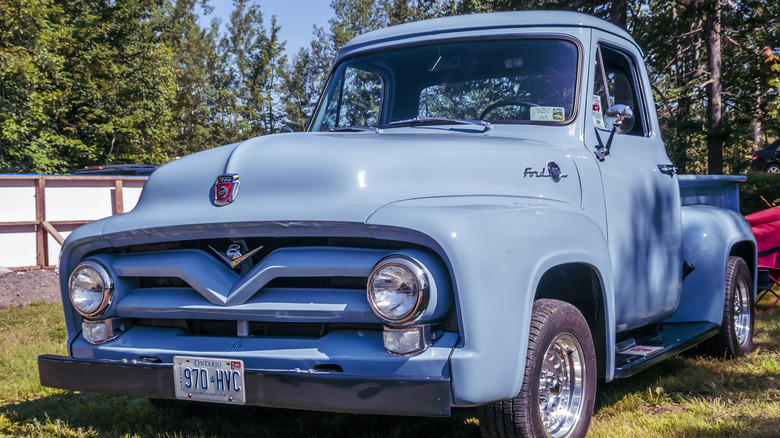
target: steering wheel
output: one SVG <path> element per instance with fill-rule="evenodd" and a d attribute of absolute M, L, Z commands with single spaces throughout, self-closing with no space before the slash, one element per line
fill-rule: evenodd
<path fill-rule="evenodd" d="M 479 120 L 484 120 L 486 115 L 490 112 L 497 108 L 507 106 L 523 106 L 528 108 L 535 107 L 539 107 L 539 105 L 534 103 L 522 100 L 500 100 L 490 105 L 481 112 L 479 116 Z"/>

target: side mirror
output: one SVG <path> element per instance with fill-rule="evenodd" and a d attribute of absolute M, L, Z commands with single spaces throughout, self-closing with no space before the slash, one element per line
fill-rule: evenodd
<path fill-rule="evenodd" d="M 635 123 L 635 118 L 633 112 L 629 106 L 622 104 L 617 104 L 610 107 L 604 114 L 605 127 L 611 131 L 614 130 L 621 134 L 625 134 L 631 131 Z"/>
<path fill-rule="evenodd" d="M 623 134 L 630 132 L 634 125 L 635 119 L 633 112 L 627 105 L 621 104 L 617 104 L 610 107 L 604 114 L 604 124 L 606 128 L 610 130 L 610 135 L 606 144 L 604 147 L 599 147 L 596 153 L 597 160 L 603 161 L 606 156 L 610 154 L 610 149 L 616 132 Z M 598 136 L 598 128 L 596 132 Z"/>

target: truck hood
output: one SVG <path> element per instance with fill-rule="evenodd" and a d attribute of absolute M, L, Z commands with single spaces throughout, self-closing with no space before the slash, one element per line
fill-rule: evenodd
<path fill-rule="evenodd" d="M 452 133 L 418 128 L 379 133 L 307 133 L 264 136 L 194 154 L 172 162 L 157 170 L 146 183 L 138 203 L 132 212 L 110 218 L 103 225 L 103 234 L 148 228 L 232 222 L 297 222 L 304 221 L 365 222 L 373 212 L 385 205 L 403 200 L 433 197 L 469 196 L 506 196 L 556 200 L 576 205 L 580 204 L 580 186 L 574 161 L 557 147 L 540 141 L 503 137 L 480 133 Z M 229 173 L 238 174 L 241 182 L 234 202 L 224 206 L 214 205 L 216 176 Z M 560 170 L 561 179 L 550 177 L 550 163 L 555 163 Z"/>

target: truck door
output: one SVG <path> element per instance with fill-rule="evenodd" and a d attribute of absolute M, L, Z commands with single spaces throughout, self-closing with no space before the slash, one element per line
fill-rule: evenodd
<path fill-rule="evenodd" d="M 616 328 L 618 332 L 642 326 L 662 319 L 672 313 L 678 304 L 682 278 L 682 245 L 679 190 L 677 178 L 660 137 L 654 108 L 645 72 L 635 57 L 635 52 L 609 42 L 607 34 L 594 30 L 592 60 L 589 64 L 592 92 L 587 97 L 591 103 L 590 114 L 586 123 L 586 140 L 589 147 L 594 148 L 608 142 L 610 132 L 604 126 L 604 111 L 612 105 L 623 104 L 631 108 L 635 117 L 634 127 L 625 134 L 615 134 L 608 154 L 597 160 L 601 173 L 607 216 L 607 230 L 614 279 Z"/>

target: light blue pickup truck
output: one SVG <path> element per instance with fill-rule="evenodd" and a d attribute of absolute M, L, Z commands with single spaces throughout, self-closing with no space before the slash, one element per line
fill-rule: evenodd
<path fill-rule="evenodd" d="M 738 176 L 678 176 L 664 149 L 641 50 L 625 31 L 590 16 L 563 12 L 517 12 L 453 17 L 407 24 L 364 34 L 341 49 L 307 132 L 264 136 L 194 154 L 163 166 L 150 177 L 134 211 L 87 224 L 71 234 L 63 246 L 60 269 L 69 356 L 40 356 L 38 365 L 43 386 L 145 397 L 157 404 L 177 400 L 375 414 L 446 416 L 459 407 L 476 408 L 486 436 L 584 436 L 591 420 L 597 381 L 630 376 L 698 343 L 715 356 L 740 356 L 751 351 L 757 248 L 750 228 L 738 211 Z"/>

